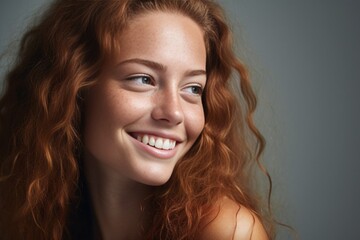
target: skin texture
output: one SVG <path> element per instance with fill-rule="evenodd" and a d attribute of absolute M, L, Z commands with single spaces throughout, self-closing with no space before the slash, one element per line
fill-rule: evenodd
<path fill-rule="evenodd" d="M 189 149 L 198 137 L 204 126 L 204 116 L 201 98 L 200 94 L 194 93 L 192 87 L 204 87 L 206 82 L 205 67 L 206 56 L 204 43 L 201 30 L 193 21 L 180 15 L 157 13 L 136 18 L 124 32 L 120 41 L 121 53 L 110 60 L 103 72 L 98 84 L 92 90 L 88 100 L 85 133 L 85 145 L 94 157 L 106 165 L 116 169 L 119 174 L 136 181 L 150 185 L 160 185 L 166 182 L 170 176 L 176 163 Z M 147 134 L 178 141 L 173 151 L 163 151 L 157 155 L 135 139 L 135 134 Z"/>
<path fill-rule="evenodd" d="M 95 210 L 104 239 L 135 239 L 140 237 L 136 235 L 141 217 L 138 206 L 149 190 L 148 185 L 161 185 L 168 181 L 177 162 L 191 147 L 203 129 L 204 123 L 204 116 L 201 93 L 206 83 L 206 52 L 202 32 L 199 26 L 189 18 L 182 15 L 171 13 L 155 12 L 138 16 L 130 22 L 119 40 L 121 51 L 110 58 L 103 70 L 97 85 L 90 90 L 86 99 L 85 144 L 87 151 L 85 159 L 85 167 Z M 159 150 L 139 142 L 136 138 L 145 134 L 176 140 L 176 147 L 172 150 Z"/>
<path fill-rule="evenodd" d="M 210 216 L 211 221 L 204 229 L 199 238 L 201 240 L 218 240 L 229 239 L 236 240 L 267 240 L 269 239 L 265 230 L 262 224 L 258 218 L 250 210 L 245 207 L 240 205 L 232 200 L 226 197 L 224 197 L 216 204 L 213 210 L 212 216 Z"/>

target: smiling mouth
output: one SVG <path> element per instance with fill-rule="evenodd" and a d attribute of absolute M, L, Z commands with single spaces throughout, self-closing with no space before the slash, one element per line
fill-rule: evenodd
<path fill-rule="evenodd" d="M 163 150 L 171 150 L 175 148 L 177 142 L 174 140 L 169 139 L 165 138 L 158 137 L 150 135 L 145 134 L 143 135 L 138 135 L 135 137 L 134 138 L 146 145 L 148 145 L 155 148 Z"/>

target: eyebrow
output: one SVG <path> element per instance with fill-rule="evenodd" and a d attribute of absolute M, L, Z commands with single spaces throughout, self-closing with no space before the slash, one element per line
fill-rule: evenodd
<path fill-rule="evenodd" d="M 160 63 L 149 60 L 137 58 L 131 58 L 133 59 L 128 59 L 123 61 L 118 64 L 118 66 L 129 63 L 135 63 L 147 66 L 148 67 L 157 70 L 165 72 L 167 69 L 168 68 L 164 65 Z M 186 72 L 187 77 L 188 76 L 191 76 L 206 75 L 206 71 L 201 69 L 197 69 L 199 70 L 190 70 Z"/>

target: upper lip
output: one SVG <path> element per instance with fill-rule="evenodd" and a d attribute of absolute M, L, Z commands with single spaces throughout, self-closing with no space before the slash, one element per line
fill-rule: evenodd
<path fill-rule="evenodd" d="M 144 135 L 150 135 L 166 139 L 169 139 L 177 142 L 180 143 L 183 141 L 180 137 L 174 134 L 164 132 L 152 131 L 132 131 L 128 133 L 135 138 L 139 135 L 143 136 Z"/>

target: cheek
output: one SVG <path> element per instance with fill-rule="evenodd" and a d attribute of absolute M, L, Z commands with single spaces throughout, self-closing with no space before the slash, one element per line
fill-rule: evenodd
<path fill-rule="evenodd" d="M 118 128 L 123 128 L 142 120 L 148 117 L 150 112 L 151 106 L 150 99 L 145 97 L 141 97 L 129 91 L 119 90 L 113 97 L 111 104 L 113 110 L 110 117 L 111 117 Z"/>
<path fill-rule="evenodd" d="M 192 107 L 185 110 L 185 118 L 186 130 L 189 137 L 189 140 L 194 141 L 195 141 L 200 134 L 204 127 L 205 120 L 203 108 L 202 106 L 197 106 L 196 108 Z"/>
<path fill-rule="evenodd" d="M 86 100 L 85 111 L 85 126 L 84 130 L 85 142 L 89 145 L 93 147 L 106 146 L 115 137 L 116 129 L 123 124 L 121 121 L 124 120 L 122 116 L 129 116 L 122 113 L 125 108 L 122 103 L 124 102 L 120 95 L 113 90 L 104 87 L 100 85 L 92 89 Z"/>
<path fill-rule="evenodd" d="M 133 97 L 131 93 L 124 91 L 120 89 L 116 89 L 105 92 L 96 98 L 92 99 L 92 104 L 88 108 L 90 115 L 86 116 L 100 123 L 98 125 L 102 125 L 108 128 L 110 127 L 121 128 L 135 121 L 143 116 L 146 109 L 146 105 L 143 100 L 137 97 Z"/>

